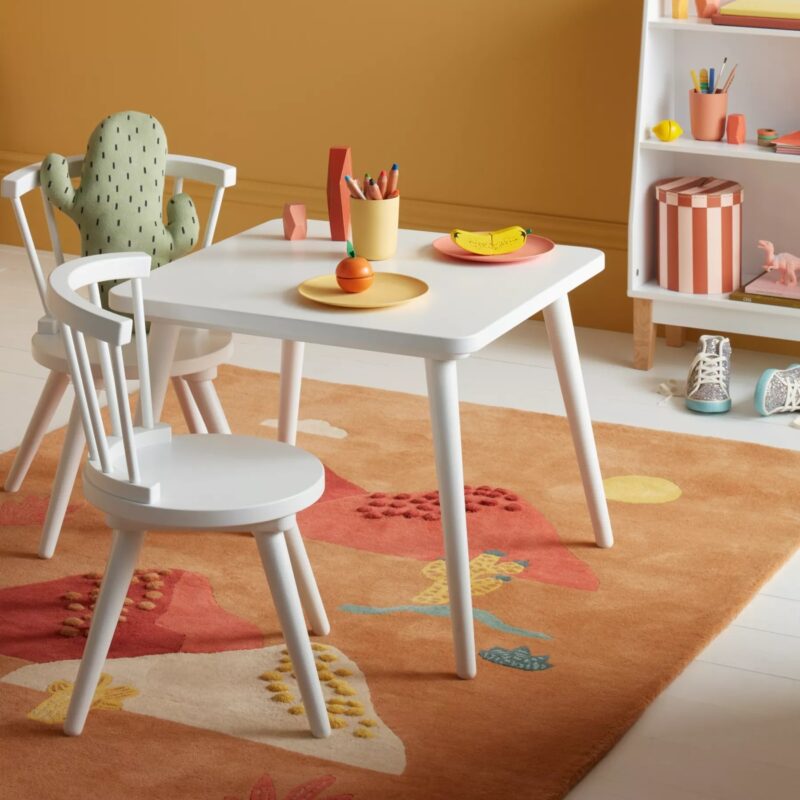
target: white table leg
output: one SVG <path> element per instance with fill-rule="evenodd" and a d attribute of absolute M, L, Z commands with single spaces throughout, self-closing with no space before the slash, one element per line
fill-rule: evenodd
<path fill-rule="evenodd" d="M 567 295 L 563 295 L 544 310 L 544 317 L 579 464 L 581 476 L 597 544 L 601 547 L 612 547 L 613 536 L 582 374 L 573 324 Z"/>
<path fill-rule="evenodd" d="M 153 416 L 156 422 L 160 421 L 168 385 L 170 381 L 170 374 L 181 326 L 165 323 L 153 322 L 148 337 L 148 358 L 150 367 Z M 136 424 L 141 424 L 140 410 L 137 403 Z"/>
<path fill-rule="evenodd" d="M 295 446 L 296 438 L 301 390 L 304 343 L 284 340 L 281 346 L 280 398 L 278 432 L 277 440 Z M 317 635 L 327 635 L 330 631 L 330 625 L 299 528 L 295 525 L 284 533 L 302 605 L 312 632 Z"/>
<path fill-rule="evenodd" d="M 280 397 L 279 423 L 278 428 L 278 441 L 294 445 L 296 438 L 300 399 L 304 350 L 304 343 L 284 340 L 281 346 Z"/>
<path fill-rule="evenodd" d="M 473 678 L 476 674 L 476 665 L 464 489 L 456 360 L 440 361 L 426 359 L 426 373 L 439 493 L 439 498 L 444 541 L 451 620 L 455 650 L 457 675 L 462 678 Z"/>

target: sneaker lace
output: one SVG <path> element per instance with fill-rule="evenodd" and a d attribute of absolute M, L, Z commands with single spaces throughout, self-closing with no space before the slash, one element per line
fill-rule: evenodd
<path fill-rule="evenodd" d="M 786 386 L 786 401 L 785 405 L 777 409 L 778 412 L 795 411 L 800 410 L 800 380 L 791 377 L 779 376 L 779 380 Z"/>
<path fill-rule="evenodd" d="M 692 396 L 702 385 L 717 385 L 726 390 L 724 370 L 726 363 L 726 358 L 721 355 L 704 352 L 699 352 L 695 357 L 690 367 L 690 375 L 693 382 L 687 393 Z M 800 392 L 800 385 L 796 385 L 796 389 Z"/>

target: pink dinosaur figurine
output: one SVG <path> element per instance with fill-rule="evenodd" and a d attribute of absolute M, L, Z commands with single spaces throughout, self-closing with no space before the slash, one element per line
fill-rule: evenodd
<path fill-rule="evenodd" d="M 796 285 L 798 282 L 796 273 L 800 271 L 800 257 L 787 253 L 780 253 L 775 256 L 773 243 L 765 240 L 760 240 L 757 245 L 767 253 L 767 260 L 764 266 L 767 272 L 777 269 L 782 272 L 780 282 L 787 285 Z"/>

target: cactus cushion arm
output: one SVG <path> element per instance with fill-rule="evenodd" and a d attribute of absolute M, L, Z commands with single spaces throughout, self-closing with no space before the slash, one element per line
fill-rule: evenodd
<path fill-rule="evenodd" d="M 69 176 L 69 170 L 66 158 L 57 154 L 50 154 L 44 159 L 40 171 L 41 184 L 45 193 L 52 204 L 65 213 L 72 216 L 74 206 L 77 193 L 71 183 Z"/>
<path fill-rule="evenodd" d="M 42 189 L 50 202 L 73 219 L 80 231 L 82 255 L 127 251 L 142 251 L 151 255 L 153 269 L 189 252 L 198 241 L 199 229 L 198 215 L 190 197 L 182 192 L 171 199 L 167 207 L 168 225 L 163 223 L 163 199 L 167 150 L 167 139 L 161 124 L 151 115 L 127 110 L 107 117 L 91 133 L 81 171 L 80 187 L 72 189 L 66 159 L 58 154 L 49 154 L 42 163 L 40 174 Z M 107 292 L 113 281 L 100 286 L 103 305 L 107 307 Z"/>

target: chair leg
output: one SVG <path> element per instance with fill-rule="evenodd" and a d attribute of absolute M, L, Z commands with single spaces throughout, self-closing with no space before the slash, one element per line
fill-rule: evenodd
<path fill-rule="evenodd" d="M 202 434 L 207 433 L 207 428 L 191 392 L 186 381 L 181 377 L 175 376 L 170 379 L 177 397 L 184 417 L 191 434 Z"/>
<path fill-rule="evenodd" d="M 254 532 L 254 534 L 264 569 L 292 662 L 312 734 L 319 739 L 329 736 L 331 731 L 328 715 L 305 622 L 298 592 L 293 576 L 291 562 L 283 533 Z"/>
<path fill-rule="evenodd" d="M 60 534 L 69 501 L 83 454 L 85 440 L 78 403 L 74 400 L 54 482 L 39 545 L 39 557 L 48 559 L 52 557 Z"/>
<path fill-rule="evenodd" d="M 4 490 L 9 493 L 18 491 L 40 446 L 43 437 L 68 384 L 69 380 L 67 374 L 51 370 L 48 376 L 21 443 L 5 481 Z"/>
<path fill-rule="evenodd" d="M 187 382 L 191 390 L 200 413 L 205 423 L 209 433 L 230 434 L 231 430 L 212 380 L 189 380 Z"/>
<path fill-rule="evenodd" d="M 110 556 L 96 605 L 88 637 L 71 698 L 64 727 L 65 734 L 76 736 L 82 732 L 109 649 L 137 561 L 144 537 L 144 531 L 114 531 Z"/>
<path fill-rule="evenodd" d="M 295 526 L 286 531 L 285 535 L 293 572 L 301 600 L 302 607 L 308 620 L 311 631 L 314 635 L 324 636 L 330 633 L 330 624 L 325 609 L 299 528 Z"/>

